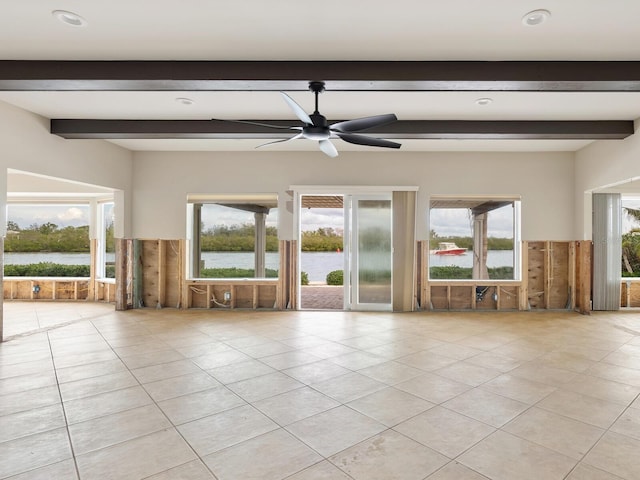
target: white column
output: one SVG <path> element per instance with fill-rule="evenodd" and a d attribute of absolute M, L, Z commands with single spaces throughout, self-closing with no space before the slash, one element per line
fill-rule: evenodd
<path fill-rule="evenodd" d="M 488 279 L 488 272 L 486 263 L 487 257 L 487 213 L 480 214 L 473 214 L 473 262 L 472 279 Z"/>
<path fill-rule="evenodd" d="M 622 242 L 622 210 L 620 194 L 593 194 L 593 259 L 594 263 L 593 274 L 593 310 L 619 310 L 620 306 Z"/>
<path fill-rule="evenodd" d="M 266 250 L 266 213 L 254 213 L 255 225 L 255 245 L 254 249 L 255 253 L 255 272 L 254 274 L 256 278 L 263 278 L 266 276 L 265 272 Z"/>

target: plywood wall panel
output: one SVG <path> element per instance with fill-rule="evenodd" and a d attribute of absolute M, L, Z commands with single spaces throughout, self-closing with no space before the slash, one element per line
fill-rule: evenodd
<path fill-rule="evenodd" d="M 545 296 L 546 286 L 546 279 L 545 275 L 546 267 L 546 256 L 545 242 L 528 242 L 528 264 L 526 267 L 528 290 L 528 302 L 531 309 L 542 309 L 546 308 L 546 300 Z"/>
<path fill-rule="evenodd" d="M 430 292 L 431 308 L 435 310 L 442 310 L 449 309 L 449 295 L 448 297 L 449 287 L 447 286 L 430 286 Z"/>
<path fill-rule="evenodd" d="M 182 263 L 181 259 L 182 251 L 182 242 L 177 240 L 165 240 L 164 259 L 165 263 L 164 268 L 164 299 L 163 306 L 174 307 L 179 306 L 181 298 L 181 292 L 182 276 L 181 271 Z"/>
<path fill-rule="evenodd" d="M 142 296 L 142 300 L 145 307 L 157 307 L 159 299 L 158 295 L 159 283 L 159 242 L 156 240 L 143 240 L 141 245 L 142 261 L 142 288 L 143 292 Z"/>
<path fill-rule="evenodd" d="M 69 282 L 57 281 L 55 284 L 55 298 L 62 300 L 68 300 L 75 299 L 76 295 L 76 290 L 74 282 Z"/>
<path fill-rule="evenodd" d="M 570 269 L 569 262 L 570 253 L 569 242 L 548 242 L 548 255 L 549 259 L 548 264 L 550 271 L 547 275 L 549 280 L 548 285 L 548 303 L 547 308 L 552 309 L 565 309 L 571 306 L 571 297 L 569 289 L 570 284 L 569 279 L 569 273 Z"/>
<path fill-rule="evenodd" d="M 519 310 L 518 300 L 519 296 L 518 287 L 514 286 L 500 286 L 499 289 L 499 306 L 498 306 L 500 310 Z"/>
<path fill-rule="evenodd" d="M 497 310 L 497 301 L 496 297 L 497 293 L 497 290 L 496 286 L 480 286 L 476 288 L 476 298 L 475 305 L 477 310 Z M 483 292 L 482 296 L 479 292 Z"/>
<path fill-rule="evenodd" d="M 209 308 L 209 304 L 207 290 L 207 286 L 189 286 L 189 307 L 194 308 Z"/>
<path fill-rule="evenodd" d="M 473 287 L 467 286 L 450 286 L 450 299 L 449 308 L 452 310 L 464 310 L 471 309 L 473 300 L 472 295 L 475 295 L 475 291 Z"/>
<path fill-rule="evenodd" d="M 267 285 L 261 285 L 257 287 L 258 295 L 257 304 L 257 308 L 264 308 L 268 309 L 275 308 L 276 301 L 277 297 L 277 288 L 274 284 L 273 286 Z"/>
<path fill-rule="evenodd" d="M 236 286 L 234 290 L 235 290 L 235 298 L 232 293 L 232 298 L 234 298 L 234 304 L 235 308 L 245 308 L 249 309 L 254 308 L 253 295 L 253 286 L 248 285 L 246 286 Z"/>
<path fill-rule="evenodd" d="M 53 300 L 55 292 L 54 282 L 45 280 L 39 280 L 37 281 L 33 281 L 31 286 L 32 292 L 34 287 L 38 286 L 40 290 L 38 293 L 33 292 L 33 299 L 48 300 Z"/>

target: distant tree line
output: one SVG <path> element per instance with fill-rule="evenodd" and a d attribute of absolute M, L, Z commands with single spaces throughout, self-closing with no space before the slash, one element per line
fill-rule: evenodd
<path fill-rule="evenodd" d="M 7 235 L 5 240 L 4 249 L 5 252 L 61 252 L 88 253 L 90 250 L 89 229 L 89 225 L 76 227 L 70 226 L 61 228 L 57 225 L 50 222 L 41 225 L 37 224 L 33 224 L 26 228 L 22 229 L 13 221 L 7 222 Z"/>
<path fill-rule="evenodd" d="M 238 225 L 217 225 L 202 232 L 200 237 L 201 251 L 248 252 L 253 252 L 255 247 L 255 227 L 252 223 Z M 302 251 L 312 252 L 317 251 L 335 251 L 343 248 L 343 236 L 332 228 L 319 228 L 314 231 L 303 231 L 301 245 Z M 273 252 L 278 251 L 277 227 L 266 227 L 266 251 Z"/>
<path fill-rule="evenodd" d="M 7 226 L 8 233 L 5 242 L 5 252 L 66 252 L 89 253 L 89 226 L 72 227 L 74 226 L 61 227 L 50 222 L 42 224 L 33 224 L 26 228 L 20 228 L 14 221 L 8 221 Z M 201 232 L 201 251 L 249 252 L 253 252 L 255 247 L 255 225 L 247 223 L 240 225 L 217 225 Z M 343 234 L 335 229 L 329 227 L 308 231 L 303 231 L 301 235 L 301 250 L 305 252 L 314 252 L 335 251 L 343 249 Z M 472 250 L 474 240 L 470 237 L 451 236 L 442 238 L 432 231 L 430 237 L 430 247 L 434 250 L 439 242 L 455 242 L 458 246 Z M 488 246 L 489 250 L 513 250 L 513 239 L 488 237 Z M 278 236 L 276 227 L 266 227 L 266 251 L 273 252 L 278 251 Z M 106 238 L 106 251 L 114 252 L 113 223 L 107 227 Z M 388 235 L 383 240 L 388 241 Z"/>
<path fill-rule="evenodd" d="M 307 252 L 312 252 L 335 251 L 343 249 L 343 236 L 333 228 L 319 228 L 314 231 L 303 231 L 301 234 L 301 250 Z"/>
<path fill-rule="evenodd" d="M 254 251 L 255 239 L 255 227 L 251 224 L 229 226 L 218 225 L 208 229 L 201 234 L 201 251 L 231 251 L 250 252 Z M 343 234 L 330 226 L 310 231 L 302 231 L 301 236 L 301 251 L 306 252 L 321 252 L 343 250 Z M 473 250 L 473 239 L 469 237 L 452 236 L 448 237 L 440 237 L 432 231 L 430 244 L 432 249 L 436 249 L 439 242 L 455 242 L 458 246 Z M 506 238 L 488 237 L 488 250 L 513 250 L 513 239 Z M 266 235 L 267 251 L 277 251 L 278 247 L 277 231 L 276 227 L 266 227 Z M 379 236 L 374 232 L 375 238 L 369 238 L 370 241 L 376 241 L 381 238 L 385 241 L 389 241 L 388 235 L 383 232 Z M 361 241 L 368 241 L 364 237 Z"/>
<path fill-rule="evenodd" d="M 202 232 L 200 238 L 200 243 L 201 251 L 247 252 L 253 252 L 255 247 L 255 225 L 247 223 L 240 225 L 217 225 Z M 266 227 L 266 251 L 274 252 L 278 251 L 277 227 Z"/>
<path fill-rule="evenodd" d="M 451 236 L 439 236 L 435 231 L 431 230 L 430 233 L 430 249 L 437 249 L 439 243 L 444 242 L 454 242 L 458 247 L 465 248 L 469 250 L 473 250 L 473 237 Z M 487 242 L 487 246 L 488 250 L 513 250 L 513 238 L 488 237 Z"/>

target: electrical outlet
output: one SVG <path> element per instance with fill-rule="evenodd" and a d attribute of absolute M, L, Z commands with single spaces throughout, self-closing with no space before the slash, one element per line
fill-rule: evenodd
<path fill-rule="evenodd" d="M 231 292 L 227 291 L 225 292 L 224 293 L 224 301 L 230 301 L 231 297 Z"/>

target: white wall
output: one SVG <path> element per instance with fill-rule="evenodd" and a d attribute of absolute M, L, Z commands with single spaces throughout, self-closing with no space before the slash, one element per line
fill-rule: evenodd
<path fill-rule="evenodd" d="M 426 213 L 430 194 L 520 195 L 522 199 L 522 239 L 527 240 L 574 240 L 574 157 L 572 153 L 459 153 L 371 152 L 343 152 L 334 160 L 318 152 L 135 152 L 134 157 L 134 196 L 133 200 L 134 238 L 185 238 L 185 208 L 187 193 L 278 193 L 280 199 L 281 239 L 293 239 L 291 212 L 284 213 L 284 203 L 291 198 L 286 193 L 290 185 L 350 185 L 419 186 L 417 239 L 427 239 Z"/>
<path fill-rule="evenodd" d="M 0 183 L 2 191 L 6 189 L 7 168 L 81 182 L 125 191 L 124 205 L 125 221 L 121 226 L 123 236 L 131 236 L 131 215 L 128 207 L 131 203 L 132 167 L 132 152 L 110 143 L 100 140 L 66 140 L 49 133 L 49 120 L 0 101 Z M 6 208 L 0 208 L 0 226 L 3 234 L 6 223 Z M 7 196 L 0 192 L 0 199 Z"/>
<path fill-rule="evenodd" d="M 575 198 L 577 210 L 575 231 L 580 235 L 580 239 L 591 239 L 591 192 L 605 189 L 609 192 L 619 192 L 628 191 L 628 186 L 624 184 L 640 177 L 640 137 L 637 133 L 623 140 L 597 141 L 582 149 L 576 153 Z M 640 124 L 636 122 L 636 130 Z M 640 194 L 640 183 L 638 189 Z"/>

